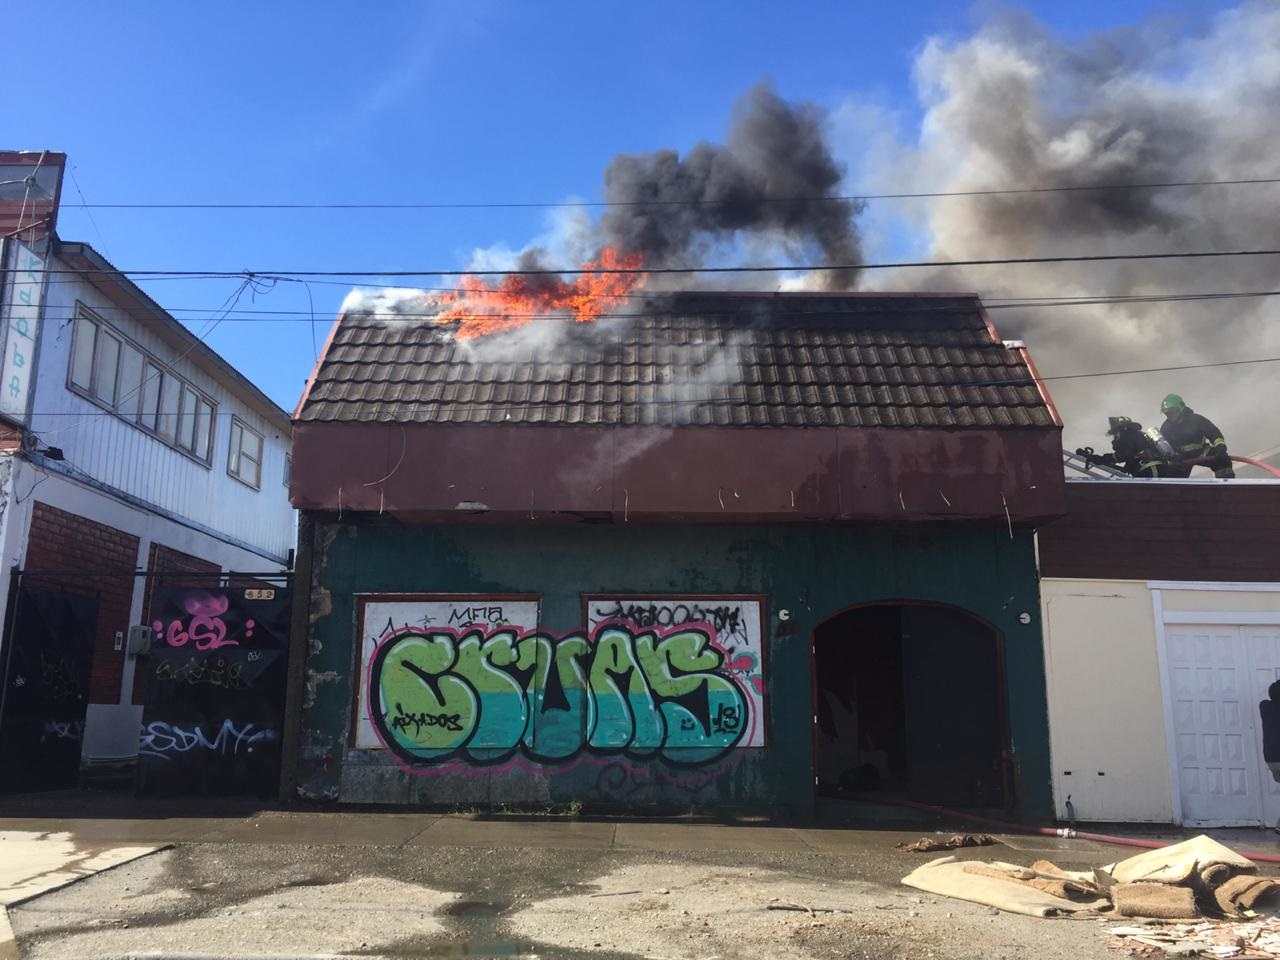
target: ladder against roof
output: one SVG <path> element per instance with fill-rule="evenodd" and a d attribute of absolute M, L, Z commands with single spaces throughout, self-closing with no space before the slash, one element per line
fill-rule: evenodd
<path fill-rule="evenodd" d="M 1092 479 L 1132 479 L 1130 475 L 1124 471 L 1116 468 L 1090 461 L 1085 457 L 1064 449 L 1063 454 L 1064 469 L 1068 476 L 1076 475 Z"/>

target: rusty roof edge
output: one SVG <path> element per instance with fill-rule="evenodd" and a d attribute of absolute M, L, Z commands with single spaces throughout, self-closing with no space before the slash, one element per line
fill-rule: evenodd
<path fill-rule="evenodd" d="M 1063 428 L 1063 421 L 1034 362 L 1026 345 L 1021 341 L 1003 341 L 989 315 L 985 306 L 979 298 L 978 309 L 982 320 L 995 342 L 1004 345 L 1018 356 L 1025 365 L 1041 398 L 1058 428 Z"/>
<path fill-rule="evenodd" d="M 51 209 L 48 215 L 40 218 L 5 235 L 9 237 L 38 226 L 42 222 L 47 222 L 47 229 L 51 235 L 56 230 L 57 216 L 60 208 L 61 196 L 65 172 L 67 168 L 67 156 L 65 152 L 47 150 L 33 151 L 16 151 L 0 150 L 0 164 L 9 165 L 34 164 L 34 171 L 45 165 L 56 166 L 59 170 L 53 196 L 45 201 L 50 204 Z"/>
<path fill-rule="evenodd" d="M 73 266 L 81 266 L 85 271 L 113 284 L 165 325 L 166 330 L 187 347 L 188 351 L 228 375 L 233 389 L 238 388 L 258 406 L 265 409 L 273 419 L 288 423 L 290 414 L 277 404 L 233 365 L 183 325 L 89 244 L 81 241 L 63 241 L 55 237 L 55 254 L 71 261 Z"/>
<path fill-rule="evenodd" d="M 296 422 L 301 418 L 302 412 L 309 400 L 311 392 L 322 367 L 327 358 L 337 333 L 346 317 L 346 312 L 342 311 L 337 317 L 331 327 L 322 349 L 316 359 L 299 400 L 291 416 L 291 422 Z"/>
<path fill-rule="evenodd" d="M 1018 355 L 1026 366 L 1029 373 L 1040 396 L 1057 427 L 1062 428 L 1063 422 L 1054 402 L 1049 394 L 1048 389 L 1034 362 L 1026 345 L 1020 341 L 1012 341 L 1011 346 L 1012 351 Z"/>

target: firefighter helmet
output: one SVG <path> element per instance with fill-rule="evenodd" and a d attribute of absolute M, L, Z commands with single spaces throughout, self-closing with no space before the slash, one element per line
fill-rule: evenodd
<path fill-rule="evenodd" d="M 1164 397 L 1161 403 L 1161 413 L 1167 413 L 1172 409 L 1186 410 L 1186 403 L 1180 395 L 1171 393 Z"/>

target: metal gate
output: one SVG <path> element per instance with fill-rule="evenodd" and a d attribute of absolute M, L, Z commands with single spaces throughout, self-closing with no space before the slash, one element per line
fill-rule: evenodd
<path fill-rule="evenodd" d="M 136 669 L 144 672 L 146 687 L 136 783 L 139 794 L 275 796 L 279 784 L 291 601 L 291 579 L 286 575 L 201 577 L 185 575 L 159 577 L 152 591 L 146 635 Z"/>
<path fill-rule="evenodd" d="M 11 579 L 8 623 L 3 645 L 4 659 L 0 673 L 0 767 L 5 771 L 0 780 L 0 792 L 44 791 L 74 787 L 78 781 L 98 608 L 97 596 L 71 593 L 58 583 L 16 575 Z"/>

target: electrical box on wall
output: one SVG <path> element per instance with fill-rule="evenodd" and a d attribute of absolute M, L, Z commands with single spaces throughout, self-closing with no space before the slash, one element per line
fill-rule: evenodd
<path fill-rule="evenodd" d="M 127 652 L 129 656 L 135 656 L 144 655 L 150 652 L 153 630 L 149 625 L 134 625 L 129 628 Z"/>

